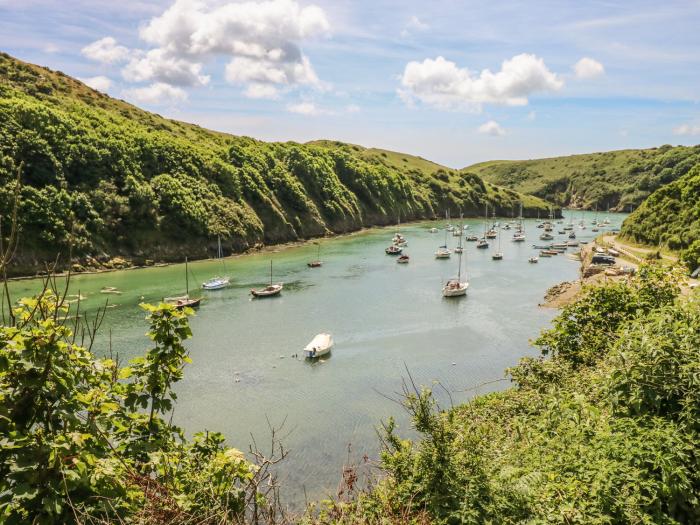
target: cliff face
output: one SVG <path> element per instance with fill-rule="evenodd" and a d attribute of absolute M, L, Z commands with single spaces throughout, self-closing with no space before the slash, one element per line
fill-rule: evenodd
<path fill-rule="evenodd" d="M 69 264 L 67 254 L 71 253 L 74 263 L 83 265 L 118 257 L 140 263 L 150 260 L 180 260 L 186 255 L 195 258 L 213 254 L 219 237 L 226 253 L 243 251 L 261 244 L 279 243 L 396 222 L 398 216 L 405 220 L 442 216 L 448 208 L 455 217 L 461 210 L 465 215 L 480 216 L 486 203 L 507 216 L 522 200 L 527 215 L 548 214 L 548 206 L 542 200 L 488 184 L 477 176 L 452 170 L 415 156 L 328 141 L 305 144 L 265 142 L 206 130 L 194 125 L 169 120 L 101 94 L 70 77 L 0 54 L 0 214 L 7 216 L 12 205 L 12 192 L 18 172 L 21 180 L 20 205 L 21 241 L 10 272 L 32 273 L 62 252 L 62 266 Z"/>

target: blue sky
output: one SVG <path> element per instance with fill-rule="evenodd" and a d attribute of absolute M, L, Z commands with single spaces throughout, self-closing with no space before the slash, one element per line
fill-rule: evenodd
<path fill-rule="evenodd" d="M 88 1 L 0 0 L 0 49 L 22 59 L 66 72 L 112 95 L 161 114 L 222 131 L 264 139 L 305 141 L 326 138 L 414 153 L 456 168 L 490 159 L 530 158 L 633 147 L 700 143 L 700 1 L 458 1 L 454 0 L 412 1 L 248 0 Z"/>

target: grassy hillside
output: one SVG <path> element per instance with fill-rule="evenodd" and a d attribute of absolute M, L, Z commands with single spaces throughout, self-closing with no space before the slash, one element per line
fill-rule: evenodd
<path fill-rule="evenodd" d="M 544 214 L 548 206 L 540 200 L 486 184 L 475 175 L 458 172 L 414 156 L 327 141 L 308 144 L 268 143 L 206 130 L 194 125 L 169 120 L 101 94 L 70 77 L 0 54 L 0 214 L 8 215 L 14 178 L 21 170 L 21 211 L 22 240 L 12 269 L 14 273 L 29 273 L 71 246 L 74 258 L 94 264 L 118 255 L 138 262 L 213 255 L 217 237 L 221 237 L 225 252 L 240 251 L 262 244 L 283 242 L 393 222 L 400 213 L 403 220 L 440 216 L 449 208 L 454 217 L 461 209 L 466 216 L 481 214 L 487 201 L 506 216 L 523 199 L 526 215 Z"/>
<path fill-rule="evenodd" d="M 675 147 L 666 145 L 658 148 L 639 150 L 625 150 L 522 161 L 491 161 L 471 166 L 464 170 L 481 176 L 489 182 L 541 197 L 563 206 L 605 209 L 609 207 L 618 211 L 634 209 L 656 189 L 681 177 L 700 161 L 700 146 L 688 147 L 681 146 Z"/>
<path fill-rule="evenodd" d="M 680 250 L 682 258 L 691 270 L 700 265 L 700 162 L 688 174 L 656 191 L 632 214 L 624 222 L 621 232 L 624 236 L 637 242 L 667 247 L 673 250 Z"/>

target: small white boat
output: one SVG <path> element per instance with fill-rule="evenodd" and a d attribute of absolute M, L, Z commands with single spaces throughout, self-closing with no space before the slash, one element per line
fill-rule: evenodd
<path fill-rule="evenodd" d="M 528 259 L 529 264 L 530 263 L 538 263 L 538 258 L 537 256 L 533 256 Z"/>
<path fill-rule="evenodd" d="M 492 254 L 492 259 L 495 260 L 502 260 L 503 258 L 503 253 L 501 252 L 496 252 Z"/>
<path fill-rule="evenodd" d="M 462 296 L 466 295 L 469 283 L 465 281 L 461 281 L 461 278 L 447 280 L 449 281 L 443 286 L 442 293 L 444 297 L 453 297 Z"/>
<path fill-rule="evenodd" d="M 429 232 L 432 233 L 438 233 L 438 229 L 434 227 L 432 228 L 430 228 Z"/>
<path fill-rule="evenodd" d="M 402 248 L 396 245 L 391 245 L 385 249 L 385 253 L 388 255 L 400 255 L 402 252 Z"/>
<path fill-rule="evenodd" d="M 251 289 L 251 294 L 255 297 L 267 297 L 277 295 L 282 291 L 283 287 L 283 283 L 279 283 L 275 284 L 271 284 L 264 288 L 256 289 Z"/>
<path fill-rule="evenodd" d="M 331 334 L 325 333 L 320 333 L 315 336 L 306 346 L 304 349 L 304 353 L 305 357 L 312 359 L 320 357 L 329 353 L 332 348 L 334 343 Z"/>
<path fill-rule="evenodd" d="M 463 248 L 460 246 L 458 246 L 454 248 L 454 252 L 458 254 L 461 253 L 463 253 Z"/>
<path fill-rule="evenodd" d="M 270 284 L 264 288 L 255 289 L 251 289 L 250 293 L 255 297 L 266 297 L 275 296 L 281 293 L 283 287 L 283 283 L 279 283 L 273 284 L 272 279 L 272 259 L 270 262 Z"/>
<path fill-rule="evenodd" d="M 222 289 L 228 286 L 230 282 L 228 278 L 215 277 L 208 280 L 202 284 L 202 288 L 206 290 L 217 290 Z"/>
<path fill-rule="evenodd" d="M 397 263 L 402 264 L 406 264 L 410 261 L 410 257 L 406 254 L 401 254 L 397 259 Z"/>
<path fill-rule="evenodd" d="M 524 242 L 526 239 L 524 234 L 522 233 L 517 233 L 513 235 L 512 241 L 515 242 Z"/>
<path fill-rule="evenodd" d="M 440 259 L 450 258 L 451 254 L 451 250 L 444 246 L 440 246 L 436 251 L 435 254 L 435 258 Z"/>

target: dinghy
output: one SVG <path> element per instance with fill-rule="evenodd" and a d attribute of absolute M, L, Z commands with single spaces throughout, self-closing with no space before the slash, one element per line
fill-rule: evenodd
<path fill-rule="evenodd" d="M 320 357 L 329 353 L 332 348 L 334 343 L 331 334 L 325 333 L 320 333 L 315 336 L 306 346 L 303 351 L 306 358 L 312 359 Z"/>

